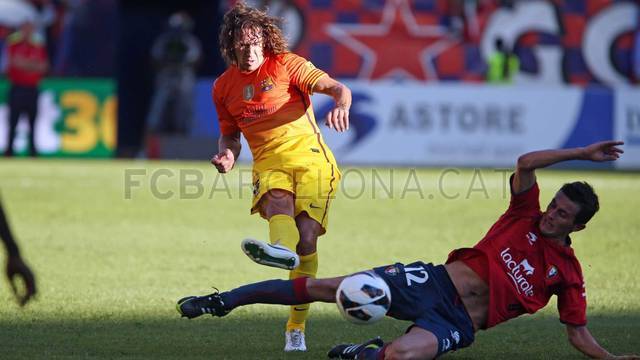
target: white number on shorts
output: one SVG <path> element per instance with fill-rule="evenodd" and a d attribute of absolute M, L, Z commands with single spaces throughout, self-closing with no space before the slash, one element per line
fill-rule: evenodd
<path fill-rule="evenodd" d="M 404 269 L 407 282 L 407 286 L 411 286 L 412 281 L 413 282 L 419 284 L 425 283 L 428 279 L 429 277 L 427 271 L 421 266 L 417 267 L 405 267 Z M 417 272 L 423 276 L 419 276 L 409 273 L 411 272 Z"/>

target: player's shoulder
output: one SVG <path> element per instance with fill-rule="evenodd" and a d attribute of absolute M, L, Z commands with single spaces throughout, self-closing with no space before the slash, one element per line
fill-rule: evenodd
<path fill-rule="evenodd" d="M 290 52 L 286 52 L 274 55 L 273 56 L 273 60 L 277 63 L 281 65 L 285 65 L 292 62 L 300 61 L 304 61 L 306 62 L 307 60 L 300 56 L 294 53 Z"/>
<path fill-rule="evenodd" d="M 235 70 L 235 66 L 229 66 L 222 74 L 215 79 L 212 85 L 212 92 L 224 91 L 227 86 L 233 82 Z"/>

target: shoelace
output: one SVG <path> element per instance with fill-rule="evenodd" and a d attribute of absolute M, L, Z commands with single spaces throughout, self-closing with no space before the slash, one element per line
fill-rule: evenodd
<path fill-rule="evenodd" d="M 216 314 L 215 309 L 214 307 L 201 307 L 201 311 L 204 313 L 212 314 Z M 219 295 L 219 289 L 213 286 L 211 287 L 216 291 L 205 298 L 210 302 L 214 301 L 213 300 L 213 296 L 215 296 Z M 224 305 L 222 301 L 220 299 L 220 303 L 224 308 Z"/>

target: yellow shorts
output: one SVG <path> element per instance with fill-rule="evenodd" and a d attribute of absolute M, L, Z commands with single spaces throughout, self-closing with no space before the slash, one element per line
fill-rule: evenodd
<path fill-rule="evenodd" d="M 322 226 L 322 234 L 326 232 L 328 221 L 328 212 L 331 202 L 335 197 L 341 176 L 332 154 L 322 141 L 313 136 L 302 140 L 298 139 L 297 143 L 283 154 L 277 154 L 271 157 L 267 157 L 254 163 L 253 172 L 253 199 L 251 211 L 252 214 L 259 212 L 258 206 L 262 196 L 270 190 L 277 189 L 285 190 L 294 194 L 295 203 L 294 218 L 304 211 Z"/>

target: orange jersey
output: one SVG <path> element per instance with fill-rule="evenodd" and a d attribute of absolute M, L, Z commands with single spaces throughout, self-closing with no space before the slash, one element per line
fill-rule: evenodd
<path fill-rule="evenodd" d="M 263 64 L 253 72 L 247 74 L 240 72 L 237 66 L 230 66 L 215 82 L 213 88 L 213 98 L 218 116 L 221 134 L 230 135 L 240 131 L 248 141 L 255 161 L 283 149 L 283 144 L 297 136 L 319 134 L 310 100 L 310 96 L 317 81 L 326 74 L 304 58 L 292 53 L 266 56 Z"/>

